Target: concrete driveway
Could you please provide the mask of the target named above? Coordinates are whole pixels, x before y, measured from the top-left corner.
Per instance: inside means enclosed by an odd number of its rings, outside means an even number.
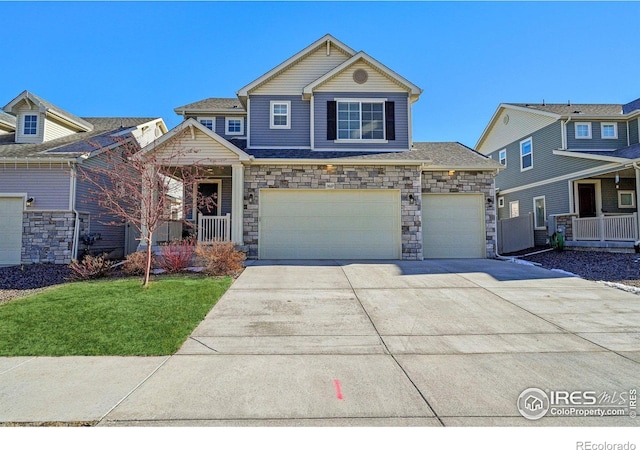
[[[294,262],[260,261],[249,266],[174,356],[163,358],[0,358],[0,385],[22,383],[21,393],[8,397],[0,386],[0,399],[10,398],[12,408],[0,410],[0,422],[35,419],[38,415],[17,407],[21,396],[50,395],[38,387],[45,370],[59,390],[72,392],[74,375],[84,387],[89,371],[70,368],[89,364],[102,374],[113,373],[110,390],[104,381],[86,396],[94,403],[74,406],[79,414],[64,414],[64,392],[59,393],[58,415],[65,420],[94,420],[103,425],[281,425],[506,426],[510,425],[575,426],[638,426],[638,419],[628,417],[546,417],[533,421],[522,418],[515,403],[523,390],[534,387],[549,391],[591,391],[620,394],[639,387],[640,359],[640,296],[540,268],[493,260],[441,260],[437,261],[360,263],[351,261]],[[54,415],[43,414],[39,420],[56,420]]]

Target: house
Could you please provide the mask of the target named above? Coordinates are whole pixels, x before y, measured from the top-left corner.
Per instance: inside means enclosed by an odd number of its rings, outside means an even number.
[[[566,245],[596,247],[632,247],[639,237],[637,202],[640,186],[640,146],[639,135],[640,99],[626,104],[514,104],[500,104],[476,145],[476,150],[500,163],[504,168],[496,178],[498,219],[502,220],[532,213],[535,230],[535,244],[542,245],[549,242],[549,236],[558,231],[564,233]]]
[[[198,192],[219,199],[213,211],[199,212],[194,204],[187,216],[194,224],[201,242],[220,240],[234,242],[246,250],[250,258],[271,259],[405,259],[464,257],[482,258],[495,256],[495,232],[494,177],[501,165],[456,142],[430,143],[412,142],[412,106],[423,93],[418,86],[362,51],[356,51],[327,34],[238,90],[234,98],[207,98],[174,109],[185,121],[148,146],[142,152],[162,152],[171,147],[194,154],[182,164],[203,164],[211,175],[198,183]],[[184,195],[195,199],[195,192]]]
[[[168,130],[161,118],[80,118],[25,90],[5,106],[0,116],[0,226],[0,265],[45,262],[66,264],[86,249],[94,253],[110,252],[114,257],[122,255],[125,250],[126,225],[116,227],[103,225],[111,218],[101,216],[103,212],[91,199],[88,184],[75,176],[79,165],[100,164],[102,160],[98,146],[104,147],[118,145],[117,136],[134,138],[142,147]]]

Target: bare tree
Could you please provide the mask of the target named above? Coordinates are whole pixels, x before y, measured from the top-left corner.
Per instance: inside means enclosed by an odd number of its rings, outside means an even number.
[[[103,216],[109,217],[108,225],[121,226],[123,222],[128,223],[140,233],[142,244],[146,245],[146,263],[143,286],[148,286],[152,260],[152,248],[154,233],[181,208],[177,215],[186,224],[193,225],[185,220],[187,209],[192,206],[191,200],[187,205],[182,194],[193,192],[193,186],[206,175],[203,167],[193,159],[198,150],[192,149],[185,150],[169,144],[147,147],[143,153],[133,135],[114,138],[115,144],[107,146],[95,145],[96,149],[91,159],[96,162],[89,164],[80,164],[77,169],[77,178],[89,184],[89,198],[103,210]],[[198,207],[211,207],[213,200],[197,194],[195,202]],[[182,201],[176,206],[176,193],[180,194]],[[193,200],[189,194],[188,199]]]

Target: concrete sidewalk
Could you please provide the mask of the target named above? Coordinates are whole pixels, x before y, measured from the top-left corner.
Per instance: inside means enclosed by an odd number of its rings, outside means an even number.
[[[0,358],[0,422],[85,422],[122,426],[160,425],[375,426],[502,426],[517,425],[550,426],[638,426],[638,419],[626,417],[545,417],[536,421],[524,420],[515,404],[522,390],[532,387],[550,390],[624,392],[637,387],[640,368],[640,296],[535,267],[492,260],[443,260],[418,262],[290,261],[259,261],[249,266],[174,356],[157,358],[87,357],[49,358]]]

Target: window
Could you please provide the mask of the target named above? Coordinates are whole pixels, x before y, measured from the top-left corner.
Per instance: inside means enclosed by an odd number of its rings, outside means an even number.
[[[213,131],[215,131],[215,117],[198,117],[198,121],[203,125]]]
[[[542,196],[533,198],[534,218],[534,225],[535,229],[546,229],[546,207],[545,196]]]
[[[506,149],[504,149],[499,151],[499,163],[504,166],[506,167],[507,163]]]
[[[243,118],[226,117],[225,120],[225,129],[227,135],[240,135],[244,134],[244,122]]]
[[[509,202],[510,216],[510,218],[518,217],[519,215],[519,201],[511,201],[513,202]]]
[[[337,101],[337,140],[385,140],[385,112],[384,101]]]
[[[617,123],[601,123],[601,137],[604,139],[617,139],[618,135],[617,130]]]
[[[291,101],[270,101],[270,128],[275,129],[291,129],[290,118]]]
[[[591,128],[591,123],[585,122],[579,122],[575,124],[575,135],[576,139],[591,139],[592,135]]]
[[[635,191],[620,190],[622,191],[618,191],[618,208],[635,208]]]
[[[505,205],[504,197],[498,197],[498,206],[499,208],[503,208]]]
[[[520,142],[521,165],[521,172],[532,168],[532,139],[530,138],[526,140]]]
[[[26,135],[36,135],[37,133],[37,115],[25,115],[24,119],[24,123],[23,134]]]

